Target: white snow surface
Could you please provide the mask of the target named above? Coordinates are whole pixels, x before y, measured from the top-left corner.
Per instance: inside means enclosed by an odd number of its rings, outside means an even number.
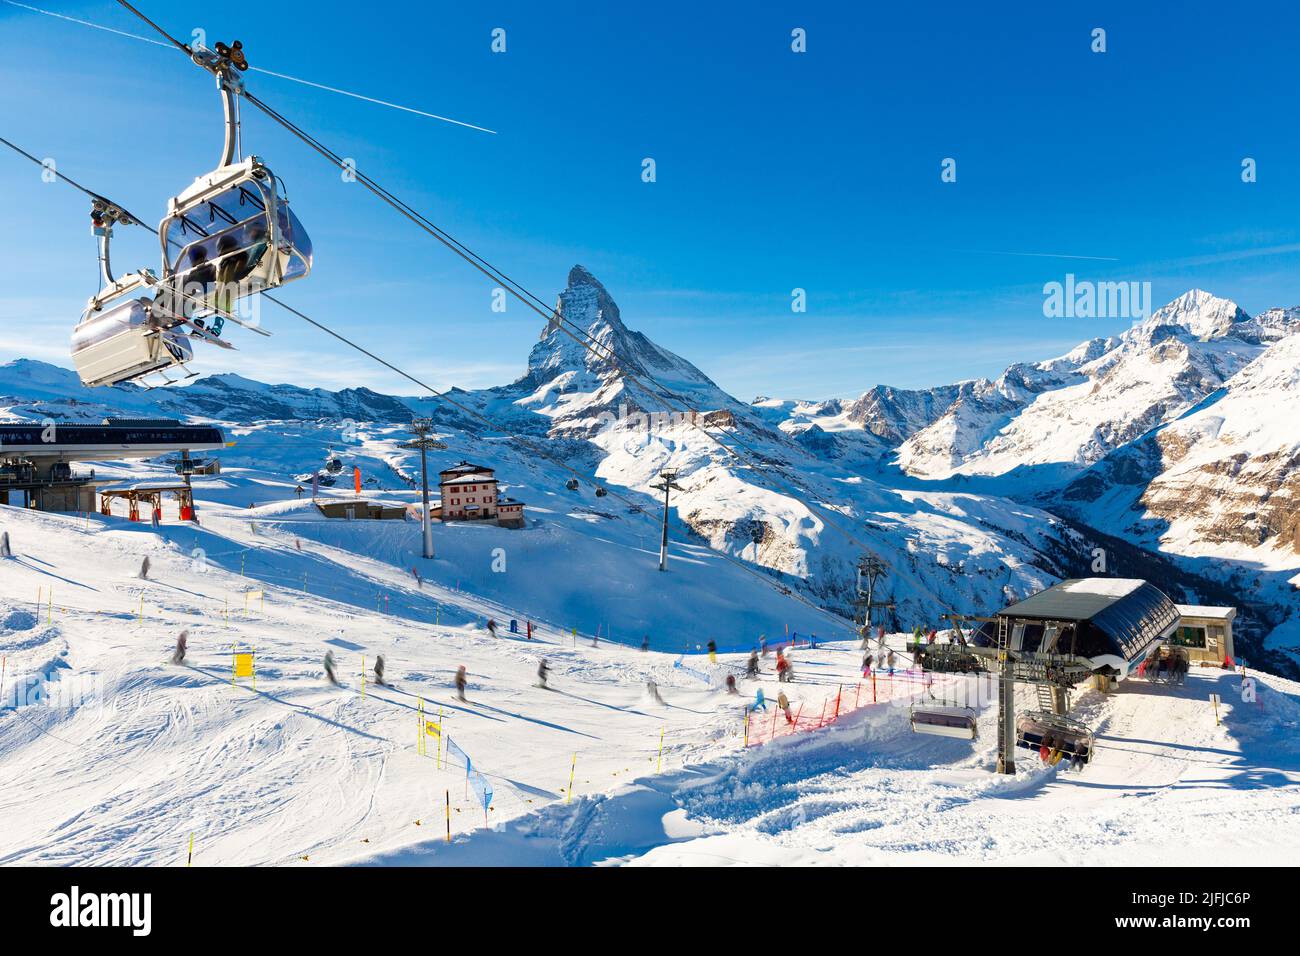
[[[785,688],[795,708],[864,694],[857,642],[842,640],[793,651],[798,681],[781,688],[767,658],[759,682],[742,679],[739,698],[720,688],[724,670],[742,668],[744,653],[722,653],[714,666],[693,646],[715,632],[711,625],[653,634],[649,652],[569,632],[567,620],[542,620],[537,640],[484,630],[488,614],[504,625],[513,609],[429,578],[422,589],[382,557],[386,522],[325,522],[294,501],[243,508],[208,501],[199,530],[0,509],[16,553],[0,567],[0,640],[7,675],[0,724],[0,863],[183,865],[192,833],[196,865],[801,865],[950,863],[1100,865],[1173,862],[1251,865],[1289,862],[1300,843],[1300,685],[1260,674],[1258,702],[1239,700],[1240,674],[1195,671],[1182,689],[1129,680],[1114,695],[1082,694],[1074,709],[1098,734],[1098,757],[1081,771],[1046,767],[1024,750],[1013,778],[993,773],[993,708],[984,709],[975,743],[912,735],[905,700],[854,709],[831,726],[744,749],[743,706],[761,685],[770,701]],[[495,790],[491,810],[482,811],[461,767],[416,752],[419,698]],[[256,648],[257,682],[230,682],[231,645]],[[390,686],[361,685],[361,664],[385,655]],[[166,660],[181,628],[189,629],[189,659],[179,667]],[[448,685],[461,663],[469,670],[468,701],[459,703]],[[320,661],[328,648],[339,659],[340,688],[324,681]],[[769,606],[769,640],[783,636],[780,608]],[[537,660],[552,664],[551,689],[537,687]],[[667,602],[663,592],[629,596],[628,605]],[[267,592],[246,611],[240,593],[252,586]],[[149,581],[132,576],[145,555],[152,560]],[[445,838],[447,794],[452,802],[452,842]],[[648,697],[645,680],[657,682],[663,704]],[[698,622],[721,619],[696,605]],[[1222,697],[1218,724],[1208,694]]]

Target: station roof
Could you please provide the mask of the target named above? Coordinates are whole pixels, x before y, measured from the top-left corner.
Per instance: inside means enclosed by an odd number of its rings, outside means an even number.
[[[226,443],[221,429],[210,425],[180,425],[172,423],[149,421],[129,422],[112,421],[98,424],[24,422],[0,424],[0,458],[53,459],[68,461],[86,461],[148,458],[171,452],[214,450],[224,448]]]
[[[1182,617],[1212,619],[1225,621],[1235,619],[1237,608],[1229,607],[1190,605],[1180,605],[1175,606]]]
[[[1141,655],[1153,643],[1168,635],[1180,619],[1180,613],[1167,595],[1150,583],[1140,579],[1084,578],[1063,581],[1000,611],[999,616],[1028,622],[1073,622],[1076,635],[1076,650],[1083,656],[1092,657],[1112,652],[1129,660]],[[1035,625],[1035,638],[1042,638],[1043,628]]]

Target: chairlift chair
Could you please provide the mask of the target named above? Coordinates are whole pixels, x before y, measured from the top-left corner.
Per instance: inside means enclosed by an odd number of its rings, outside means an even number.
[[[1051,753],[1050,762],[1055,763],[1064,758],[1079,759],[1086,763],[1091,760],[1095,743],[1093,732],[1082,722],[1043,711],[1031,711],[1020,715],[1016,722],[1016,745],[1039,753],[1046,745]]]
[[[570,491],[574,491],[578,490],[579,486],[579,481],[575,478],[570,478],[566,483],[565,487]]]
[[[926,691],[931,698],[930,702],[913,703],[910,709],[910,721],[913,732],[923,734],[973,740],[977,737],[977,713],[975,709],[958,705],[955,699],[952,704],[937,700],[927,685]]]
[[[914,704],[911,708],[911,727],[914,732],[924,734],[973,740],[977,735],[977,713],[971,708],[945,705],[941,704],[927,705]]]

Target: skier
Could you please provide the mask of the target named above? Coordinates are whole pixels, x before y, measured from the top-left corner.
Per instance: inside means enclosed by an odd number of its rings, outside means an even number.
[[[889,675],[892,677],[896,666],[896,656],[894,650],[890,647],[886,660]]]
[[[937,628],[931,628],[928,633],[926,641],[927,645],[933,645],[937,638]]]
[[[758,655],[757,651],[752,651],[747,663],[746,668],[746,676],[752,679],[757,678],[760,672]]]
[[[172,659],[172,663],[178,665],[183,664],[186,655],[188,635],[188,630],[182,630],[178,637],[175,651]]]
[[[864,677],[868,676],[871,670],[874,658],[872,653],[869,651],[864,654],[862,662],[862,672]]]
[[[765,659],[768,655],[768,648],[765,636],[761,635],[759,643],[761,656]]]
[[[149,557],[145,556],[142,562],[139,573],[139,578],[142,580],[147,580],[149,575],[150,567]]]
[[[327,679],[333,686],[340,686],[335,674],[335,662],[332,650],[327,650],[323,663]]]
[[[494,619],[490,618],[487,623],[487,627],[492,637],[497,638],[496,623]]]
[[[726,689],[729,694],[738,694],[735,676],[729,673],[726,678]]]
[[[643,635],[643,640],[641,643],[641,652],[647,652],[650,648],[650,641],[647,633],[646,635]]]
[[[776,664],[777,676],[779,682],[789,682],[791,679],[791,666],[789,661],[778,648]]]
[[[533,638],[533,623],[530,619],[526,623],[526,634],[527,640],[531,641]]]
[[[12,558],[12,552],[8,532],[6,530],[0,537],[0,557],[7,558]]]
[[[466,701],[465,692],[467,681],[466,669],[464,665],[460,665],[455,676],[455,685],[457,693],[457,698],[461,701]]]
[[[377,655],[374,666],[375,682],[381,686],[387,686],[384,679],[385,662],[382,655]]]
[[[547,680],[549,669],[546,659],[541,659],[537,672],[539,680],[539,686],[543,689],[548,689]]]
[[[710,639],[707,644],[709,659],[711,664],[716,663],[716,651],[717,649],[715,640]]]
[[[303,494],[305,489],[300,485],[296,485],[295,492],[298,499],[301,500]]]
[[[790,703],[784,691],[780,691],[778,698],[778,707],[783,712],[788,724],[793,724],[793,718],[790,712]]]
[[[754,710],[762,709],[765,712],[767,708],[766,698],[761,687],[757,689],[755,701],[753,705]]]
[[[659,693],[656,682],[652,679],[647,679],[646,685],[648,694],[655,703],[662,704],[664,703]]]

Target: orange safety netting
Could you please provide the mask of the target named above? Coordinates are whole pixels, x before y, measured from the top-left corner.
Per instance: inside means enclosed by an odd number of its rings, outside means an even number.
[[[874,672],[855,683],[842,685],[819,701],[809,700],[791,701],[787,712],[781,709],[776,699],[764,698],[765,708],[751,704],[746,707],[744,741],[746,747],[760,745],[777,738],[826,727],[845,715],[866,707],[914,698],[942,684],[951,683],[952,678],[940,678],[937,682],[933,675],[911,670],[898,670],[891,674],[885,671]]]

